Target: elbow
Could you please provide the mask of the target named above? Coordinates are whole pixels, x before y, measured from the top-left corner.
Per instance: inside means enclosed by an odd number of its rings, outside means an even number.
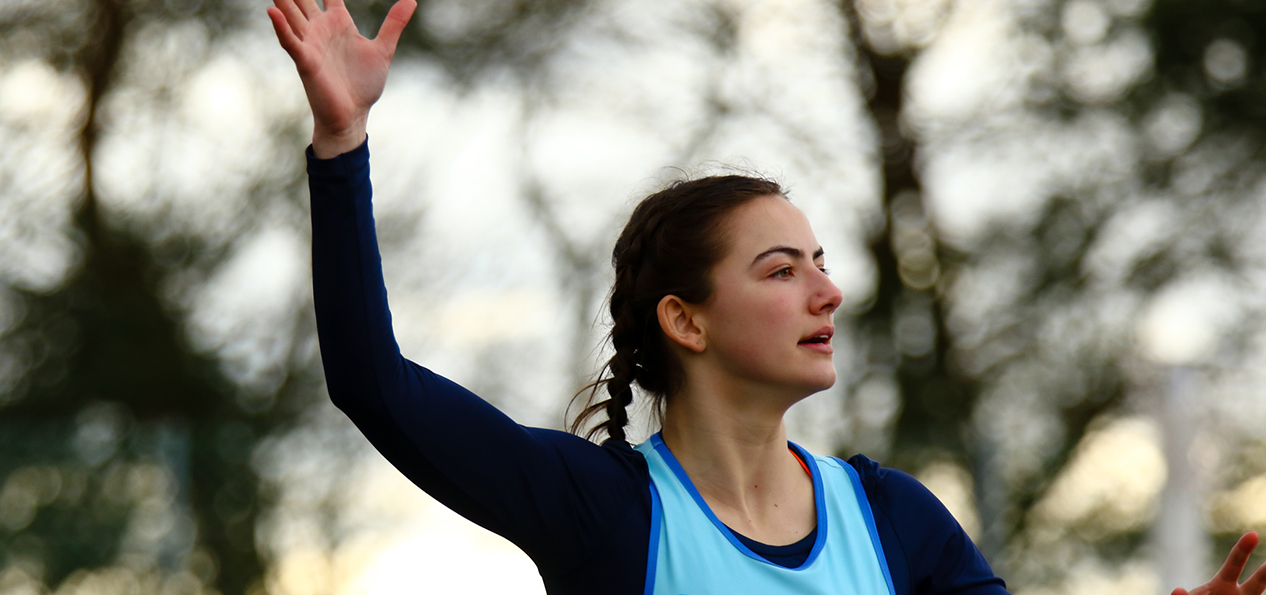
[[[379,370],[370,362],[361,362],[362,365],[342,366],[325,366],[326,391],[331,402],[340,410],[359,425],[362,419],[377,417],[386,413],[385,403],[386,395],[401,393],[399,380],[398,365],[392,366],[393,371]]]

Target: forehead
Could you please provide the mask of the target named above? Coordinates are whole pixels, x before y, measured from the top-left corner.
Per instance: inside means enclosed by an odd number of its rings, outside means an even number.
[[[772,195],[751,200],[737,208],[731,213],[726,224],[727,253],[723,260],[744,259],[742,263],[745,267],[755,256],[777,245],[800,248],[807,254],[813,254],[818,244],[807,218],[799,209],[781,196]]]

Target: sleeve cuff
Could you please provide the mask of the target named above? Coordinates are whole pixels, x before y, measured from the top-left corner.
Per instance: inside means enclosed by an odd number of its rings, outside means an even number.
[[[329,159],[320,159],[316,157],[311,144],[304,150],[307,162],[307,172],[309,176],[350,176],[364,169],[369,162],[368,136],[365,141],[355,149]]]

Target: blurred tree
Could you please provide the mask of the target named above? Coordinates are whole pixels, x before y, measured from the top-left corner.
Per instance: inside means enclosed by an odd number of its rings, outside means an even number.
[[[1006,500],[998,496],[990,446],[978,440],[973,421],[982,388],[980,377],[965,370],[953,358],[955,338],[948,328],[949,307],[946,299],[957,268],[964,266],[970,255],[940,237],[916,167],[920,137],[905,119],[908,78],[913,62],[936,35],[953,7],[943,6],[940,14],[927,15],[920,32],[903,28],[900,2],[845,0],[838,4],[848,23],[858,62],[859,79],[879,141],[877,147],[883,174],[881,221],[868,244],[876,267],[875,292],[864,308],[842,324],[854,326],[866,355],[868,371],[856,384],[892,378],[899,390],[900,408],[891,430],[891,455],[884,463],[916,473],[930,463],[948,459],[971,471],[984,530],[977,543],[992,560],[1008,538],[1000,517]],[[1069,420],[1071,444],[1075,444],[1092,414]],[[1061,466],[1054,462],[1052,473]]]
[[[265,407],[245,406],[215,360],[191,347],[178,315],[161,297],[160,280],[173,265],[213,267],[224,255],[224,246],[200,245],[196,239],[175,236],[155,245],[102,215],[94,169],[102,130],[101,108],[127,65],[122,62],[129,36],[144,26],[170,26],[186,19],[199,19],[214,36],[235,28],[241,16],[235,3],[94,1],[18,4],[0,12],[9,56],[35,55],[82,79],[86,92],[77,140],[82,185],[73,219],[80,261],[65,281],[50,292],[18,290],[14,306],[26,314],[3,340],[26,366],[20,381],[0,400],[0,468],[5,494],[37,494],[34,501],[8,502],[6,531],[0,532],[0,543],[10,563],[22,562],[36,580],[55,587],[76,572],[122,565],[141,575],[157,572],[159,578],[193,573],[210,588],[226,593],[244,593],[262,579],[264,566],[255,544],[255,522],[261,506],[259,481],[248,460],[254,445],[269,432],[286,427],[310,400],[314,369],[300,367],[277,391],[278,403]]]
[[[13,3],[0,10],[1,47],[9,60],[38,58],[80,78],[86,91],[76,142],[82,183],[72,220],[79,260],[66,279],[49,292],[14,288],[10,306],[21,318],[3,337],[4,346],[16,358],[18,379],[0,399],[0,551],[4,565],[54,589],[68,579],[82,581],[88,572],[121,567],[132,571],[133,580],[200,580],[209,590],[236,595],[263,589],[267,559],[257,545],[256,526],[271,497],[251,464],[251,456],[267,437],[285,433],[321,394],[319,363],[311,349],[310,307],[302,308],[296,328],[279,330],[310,338],[292,341],[283,380],[266,395],[251,394],[225,375],[221,363],[191,343],[182,315],[164,295],[163,281],[190,268],[201,278],[225,262],[236,235],[216,238],[177,233],[146,234],[125,220],[102,213],[94,167],[98,163],[103,108],[121,77],[138,66],[127,62],[127,48],[142,33],[195,21],[215,40],[242,27],[242,18],[262,18],[262,12],[238,2],[82,0],[56,3]],[[475,13],[466,3],[424,2],[424,13],[435,17],[423,27],[412,27],[402,49],[440,62],[460,85],[499,69],[528,72],[538,67],[581,2],[491,3]],[[387,3],[355,5],[361,22],[381,22]],[[302,169],[289,171],[283,194],[302,184]],[[280,189],[257,184],[258,202],[269,202]],[[282,134],[303,136],[296,121]]]
[[[938,459],[949,459],[971,470],[983,530],[979,543],[1000,570],[1029,585],[1064,575],[1039,560],[1069,560],[1045,554],[1030,534],[1035,512],[1089,434],[1111,416],[1155,406],[1129,397],[1131,392],[1167,390],[1139,357],[1134,334],[1143,309],[1105,314],[1128,303],[1142,306],[1197,271],[1220,270],[1239,280],[1253,277],[1261,266],[1247,222],[1261,215],[1246,204],[1261,186],[1262,118],[1266,111],[1266,80],[1255,50],[1266,32],[1266,10],[1258,3],[1233,1],[1208,3],[1080,0],[1017,3],[1004,10],[1017,25],[1012,45],[1026,74],[1009,89],[989,89],[992,94],[1020,93],[1016,105],[984,103],[960,118],[930,116],[910,109],[911,74],[954,12],[966,9],[964,3],[851,0],[838,4],[850,22],[871,114],[881,138],[884,220],[870,245],[877,268],[876,296],[855,322],[875,375],[894,375],[902,406],[893,428],[891,464],[915,472]],[[1108,163],[1067,173],[1044,189],[1035,216],[1007,218],[972,238],[947,238],[922,185],[929,163],[960,145],[984,155],[1061,134],[1109,134],[1115,118],[1124,123],[1126,137]],[[1148,523],[1104,531],[1105,519],[1089,515],[1075,537],[1104,559],[1121,560],[1138,555]],[[1156,205],[1175,225],[1145,247],[1121,246],[1121,229]],[[1252,361],[1251,326],[1233,330],[1218,354],[1227,365]],[[1027,409],[1032,433],[1046,436],[1036,443],[1007,439],[1017,409]],[[1119,278],[1103,278],[1104,253],[1122,251]],[[1220,535],[1223,552],[1239,535]],[[1043,417],[1054,422],[1046,431],[1032,421]],[[993,296],[979,284],[994,282]]]
[[[478,2],[462,2],[454,0],[421,0],[417,12],[418,25],[409,27],[402,36],[398,51],[402,58],[421,57],[439,64],[460,84],[469,85],[477,79],[506,73],[542,83],[551,56],[568,40],[569,32],[592,4],[591,0],[490,0]],[[370,0],[349,7],[358,23],[381,23],[394,3],[386,0]],[[376,31],[363,31],[363,35],[373,35]]]
[[[1163,418],[1183,412],[1164,429],[1163,441],[1185,444],[1178,433],[1190,432],[1233,453],[1261,440],[1261,435],[1235,427],[1214,396],[1223,390],[1247,400],[1255,392],[1224,388],[1237,382],[1224,370],[1256,366],[1261,354],[1253,345],[1262,311],[1255,280],[1263,265],[1254,228],[1261,217],[1259,201],[1266,144],[1266,69],[1259,58],[1266,33],[1266,7],[1259,3],[1231,0],[1195,4],[1173,0],[1110,2],[1066,0],[1022,14],[1022,27],[1039,35],[1052,50],[1051,72],[1035,81],[1032,108],[1051,120],[1071,122],[1109,110],[1125,121],[1135,138],[1129,158],[1133,171],[1128,179],[1079,188],[1065,196],[1054,197],[1026,239],[1021,228],[993,235],[985,250],[1013,250],[1026,244],[1037,248],[1040,276],[1026,307],[1070,311],[1074,300],[1101,299],[1108,290],[1154,300],[1193,284],[1229,279],[1234,288],[1192,308],[1210,311],[1239,309],[1240,322],[1216,331],[1216,342],[1205,347],[1198,338],[1185,337],[1191,353],[1152,353],[1161,366],[1193,366],[1210,371],[1208,385],[1191,394],[1180,377],[1154,373],[1140,381],[1165,398],[1134,404]],[[1076,360],[1082,396],[1070,399],[1080,417],[1120,404],[1120,393],[1131,383],[1140,384],[1130,337],[1102,339]],[[1117,279],[1107,282],[1095,269],[1104,244],[1117,240],[1123,220],[1145,218],[1148,211],[1169,213],[1173,225],[1127,256]],[[1266,470],[1261,464],[1227,459],[1205,459],[1195,476],[1170,477],[1171,483],[1208,485],[1201,492]],[[1219,532],[1213,552],[1202,551],[1199,543],[1162,545],[1177,548],[1161,565],[1185,565],[1172,555],[1194,559],[1193,577],[1206,574],[1246,527]],[[1125,557],[1136,551],[1119,543],[1142,544],[1142,528],[1100,540],[1100,552]],[[1018,502],[1036,502],[1051,481],[1035,478],[1020,493]],[[1171,457],[1192,460],[1190,452],[1172,448]],[[1051,461],[1066,459],[1071,443]],[[1161,401],[1175,399],[1191,401],[1167,406]],[[1186,466],[1170,464],[1171,475]],[[1163,514],[1191,515],[1163,508]],[[1203,526],[1198,513],[1191,522]],[[1020,529],[1026,516],[1016,515]],[[1104,344],[1119,346],[1105,353]],[[1161,568],[1167,579],[1173,568]]]
[[[965,463],[972,458],[970,418],[979,390],[976,380],[955,367],[948,355],[952,339],[946,328],[946,312],[940,293],[944,285],[942,277],[959,257],[955,248],[940,241],[924,201],[922,186],[914,163],[918,140],[902,119],[907,91],[907,75],[920,47],[894,37],[892,24],[865,20],[856,3],[851,0],[839,3],[848,21],[858,59],[863,94],[879,137],[878,149],[883,172],[882,225],[868,244],[878,272],[873,297],[852,322],[859,330],[874,374],[895,376],[903,404],[894,426],[892,465],[914,470],[931,457],[948,456]]]

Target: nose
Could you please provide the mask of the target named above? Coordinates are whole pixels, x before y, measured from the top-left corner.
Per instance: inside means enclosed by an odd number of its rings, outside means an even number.
[[[825,314],[830,315],[839,307],[842,302],[842,292],[832,281],[826,273],[819,270],[815,277],[818,282],[811,307],[814,314]]]

